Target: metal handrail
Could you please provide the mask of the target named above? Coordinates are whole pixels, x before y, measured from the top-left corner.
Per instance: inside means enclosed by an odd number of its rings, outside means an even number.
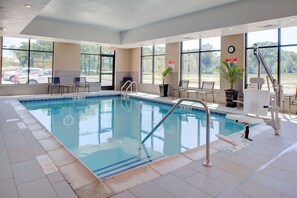
[[[141,143],[143,144],[156,130],[168,117],[181,103],[185,101],[196,102],[202,104],[206,111],[206,158],[204,162],[203,163],[204,165],[209,167],[213,165],[211,164],[210,159],[210,112],[208,107],[207,104],[202,101],[195,99],[181,98],[169,111],[162,119],[152,130],[142,141]]]
[[[126,96],[129,89],[130,88],[131,88],[130,90],[131,94],[132,92],[133,87],[132,87],[134,83],[136,86],[136,94],[138,91],[138,83],[136,81],[132,81],[134,82],[131,82],[129,86],[126,88]]]
[[[128,80],[127,80],[121,88],[121,94],[122,96],[122,92],[124,88],[128,83],[132,83],[132,81]]]

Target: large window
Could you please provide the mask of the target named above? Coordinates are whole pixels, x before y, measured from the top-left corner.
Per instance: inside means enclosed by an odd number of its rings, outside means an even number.
[[[214,38],[199,39],[187,41],[182,42],[181,47],[181,80],[189,80],[189,87],[197,88],[201,87],[203,81],[211,81],[215,82],[215,89],[220,89],[220,77],[219,70],[217,69],[220,64],[220,60],[221,38],[219,37],[212,37]]]
[[[96,45],[81,45],[81,76],[86,77],[87,81],[90,82],[101,82],[101,86],[104,87],[108,87],[112,89],[114,85],[113,81],[114,77],[114,65],[115,51],[112,49],[108,47],[104,47]]]
[[[162,78],[161,73],[165,68],[165,58],[166,48],[165,44],[159,44],[161,45],[148,46],[142,47],[141,56],[141,67],[142,65],[141,74],[141,83],[157,84],[161,84],[162,82]]]
[[[297,31],[297,27],[290,27],[288,28],[277,29],[255,32],[247,33],[246,52],[246,83],[248,83],[250,78],[258,76],[258,63],[253,53],[252,44],[257,43],[269,69],[275,78],[283,85],[284,93],[293,94],[295,93],[297,84],[297,41],[296,37]],[[260,76],[265,79],[267,75],[262,65],[260,69]],[[265,83],[262,89],[268,89],[267,83]]]
[[[36,40],[17,38],[3,37],[2,52],[2,75],[1,84],[27,84],[48,83],[48,77],[52,77],[53,53],[53,42],[48,41]]]

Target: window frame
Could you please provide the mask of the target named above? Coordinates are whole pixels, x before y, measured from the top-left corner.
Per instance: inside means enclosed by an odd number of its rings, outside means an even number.
[[[276,74],[277,76],[276,80],[282,84],[281,73],[281,61],[282,63],[281,56],[281,49],[284,47],[297,47],[297,43],[293,44],[281,44],[281,30],[284,28],[277,28],[277,44],[275,45],[264,46],[260,46],[258,47],[260,50],[261,52],[261,49],[271,49],[276,48],[277,50],[277,70]],[[248,50],[253,50],[253,47],[248,47],[248,33],[249,32],[245,33],[245,71],[248,71],[247,70],[247,66],[248,62],[247,57],[248,59]],[[245,78],[244,83],[244,87],[247,88],[248,82],[247,83],[248,78],[248,74],[249,73],[245,72],[244,76]],[[293,25],[292,27],[294,27]],[[263,31],[265,31],[264,29]],[[271,83],[270,81],[269,83]],[[266,82],[266,79],[265,80]]]
[[[37,52],[44,53],[51,53],[52,55],[52,64],[51,69],[53,72],[54,58],[54,42],[52,42],[52,49],[51,51],[45,50],[41,50],[31,49],[31,40],[38,40],[40,39],[28,39],[28,48],[26,49],[21,49],[5,47],[3,45],[4,37],[1,37],[1,45],[2,43],[1,50],[1,69],[0,74],[2,77],[3,64],[3,51],[5,50],[14,51],[18,51],[27,52],[28,54],[28,58],[27,65],[28,63],[27,70],[28,68],[27,79],[28,79],[26,85],[31,85],[29,82],[30,78],[31,58],[31,52],[32,52],[39,53]],[[15,84],[3,84],[2,82],[2,78],[0,80],[0,84],[3,85],[17,85]],[[14,37],[7,37],[10,38],[16,38]],[[45,41],[46,40],[39,40],[41,41]],[[47,84],[45,83],[39,83],[42,84]],[[52,71],[52,77],[53,75],[54,71],[53,73]],[[23,39],[27,39],[25,38],[20,38]],[[24,85],[23,83],[22,85]]]
[[[163,54],[155,54],[155,46],[157,45],[151,45],[153,46],[152,49],[152,54],[148,55],[144,55],[143,52],[143,47],[141,47],[141,66],[140,70],[141,68],[140,75],[140,83],[143,84],[153,84],[154,86],[155,82],[155,57],[162,56],[164,56],[165,60],[164,64],[166,68],[166,44],[164,44],[165,46],[165,53]],[[151,57],[152,59],[152,83],[143,83],[143,58],[145,57]]]
[[[199,41],[199,46],[198,50],[194,51],[183,52],[183,42],[181,42],[180,47],[180,52],[181,50],[180,57],[180,74],[179,76],[182,81],[184,79],[182,78],[183,72],[183,54],[193,54],[197,53],[198,55],[198,75],[198,89],[200,89],[202,88],[201,75],[201,54],[204,53],[215,52],[219,52],[221,57],[221,49],[217,50],[201,50],[202,48],[202,43],[203,37],[202,39],[198,39]],[[195,88],[193,87],[188,87],[191,88]]]
[[[112,90],[114,89],[115,71],[115,60],[116,52],[114,49],[113,54],[105,54],[101,51],[104,51],[102,50],[104,46],[99,46],[100,48],[99,53],[93,53],[82,52],[82,49],[80,53],[80,58],[82,55],[89,56],[96,56],[94,57],[99,58],[99,75],[98,77],[99,81],[93,83],[101,83],[102,81],[102,74],[106,74],[108,75],[112,74],[112,85],[110,86],[102,86],[101,84],[102,90]],[[112,73],[102,73],[102,61],[103,57],[108,57],[113,59],[113,63],[112,68],[113,69]],[[81,61],[80,63],[80,73],[81,71]],[[81,44],[81,48],[82,46],[84,44]],[[88,45],[91,46],[93,45]]]

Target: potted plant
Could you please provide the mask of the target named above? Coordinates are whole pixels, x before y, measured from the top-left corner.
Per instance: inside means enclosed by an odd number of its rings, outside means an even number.
[[[169,84],[165,84],[165,80],[168,75],[172,70],[172,68],[171,67],[167,67],[166,69],[161,72],[162,80],[162,84],[159,85],[160,92],[160,96],[163,97],[169,96],[168,95],[168,90]]]
[[[234,90],[234,83],[238,80],[242,79],[244,69],[238,68],[237,63],[237,58],[227,58],[226,61],[223,61],[221,67],[220,66],[220,71],[222,75],[229,83],[229,89],[225,90],[226,98],[226,106],[229,107],[236,107],[237,105],[237,103],[232,101],[237,100],[238,96],[238,90]]]

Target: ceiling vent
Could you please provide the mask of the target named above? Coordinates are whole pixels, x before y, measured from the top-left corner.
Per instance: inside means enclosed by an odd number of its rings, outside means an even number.
[[[266,25],[258,26],[258,28],[267,29],[269,29],[279,27],[275,24],[268,24]]]
[[[182,38],[184,40],[191,40],[195,39],[195,38],[187,36]]]

